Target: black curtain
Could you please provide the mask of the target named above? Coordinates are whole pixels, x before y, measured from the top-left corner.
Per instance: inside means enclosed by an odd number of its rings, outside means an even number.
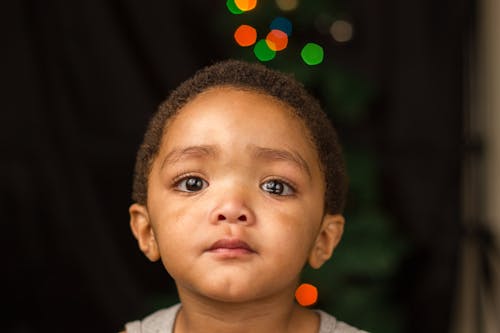
[[[461,217],[461,165],[464,153],[463,136],[463,118],[467,110],[469,58],[475,14],[475,5],[473,1],[392,1],[393,12],[391,19],[393,26],[388,37],[390,44],[386,49],[387,55],[384,59],[389,60],[386,82],[387,97],[377,134],[383,173],[386,205],[397,215],[414,248],[400,269],[398,295],[408,311],[407,332],[448,332],[453,318],[453,308],[456,298],[457,264],[460,242],[464,235]]]
[[[48,1],[20,0],[4,2],[0,12],[1,32],[1,179],[2,225],[1,236],[2,273],[0,279],[3,310],[2,330],[9,332],[117,332],[123,323],[145,313],[145,301],[155,294],[174,290],[173,283],[159,264],[149,264],[138,250],[128,227],[128,209],[134,158],[148,119],[168,92],[197,69],[229,55],[233,44],[214,33],[214,18],[225,7],[225,1],[140,1],[124,0]],[[376,148],[382,164],[385,196],[384,204],[397,218],[414,247],[398,274],[394,292],[407,311],[408,332],[445,332],[449,324],[455,284],[457,247],[460,237],[460,175],[465,37],[472,23],[473,7],[469,1],[380,0],[351,3],[352,14],[364,30],[376,25],[375,39],[359,37],[357,46],[339,53],[339,61],[372,75],[379,85],[380,103],[374,105],[370,125],[377,139]],[[379,56],[372,58],[363,54],[367,49]]]

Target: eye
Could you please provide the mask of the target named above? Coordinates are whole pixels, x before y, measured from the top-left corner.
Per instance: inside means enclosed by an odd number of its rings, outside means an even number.
[[[282,181],[274,179],[273,180],[269,180],[265,182],[261,185],[261,189],[267,192],[272,194],[284,196],[288,196],[292,195],[296,192],[295,191],[292,186],[283,181]]]
[[[208,184],[206,181],[199,177],[193,176],[187,176],[175,183],[175,188],[180,191],[187,192],[197,192],[202,190],[208,186]]]

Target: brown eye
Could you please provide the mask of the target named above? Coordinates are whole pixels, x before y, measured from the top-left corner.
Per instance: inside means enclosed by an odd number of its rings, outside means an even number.
[[[182,179],[176,184],[176,188],[181,191],[186,192],[195,192],[200,191],[205,188],[208,184],[206,181],[199,177],[191,176]]]
[[[279,180],[270,180],[265,182],[261,185],[261,189],[262,189],[267,192],[272,194],[285,196],[292,195],[296,192],[294,190],[291,186],[284,182]]]

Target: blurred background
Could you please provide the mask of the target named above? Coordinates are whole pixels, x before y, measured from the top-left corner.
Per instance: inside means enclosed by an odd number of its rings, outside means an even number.
[[[233,36],[242,23],[255,28],[258,40],[265,39],[277,16],[290,23],[285,50],[267,53],[266,65],[295,75],[322,103],[337,128],[344,148],[350,179],[345,236],[331,261],[319,271],[305,270],[303,279],[319,288],[319,307],[354,325],[375,333],[418,332],[499,332],[500,260],[498,249],[500,230],[500,94],[495,91],[500,85],[500,2],[493,0],[403,0],[261,0],[253,10],[243,12],[226,1],[22,0],[4,2],[1,11],[1,158],[0,162],[2,223],[0,235],[1,263],[2,332],[117,332],[124,323],[177,301],[173,282],[159,263],[151,264],[138,249],[128,226],[128,210],[135,155],[149,118],[170,90],[203,66],[231,57],[260,62],[254,44],[242,48]],[[303,58],[303,46],[313,42],[323,50],[323,59],[316,54]]]

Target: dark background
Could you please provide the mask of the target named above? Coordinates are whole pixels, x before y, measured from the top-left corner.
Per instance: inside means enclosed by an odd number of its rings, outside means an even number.
[[[149,118],[168,92],[197,69],[218,60],[243,54],[231,40],[235,19],[226,10],[224,1],[138,1],[126,0],[48,1],[22,0],[4,2],[0,11],[1,37],[1,178],[2,228],[0,232],[2,273],[0,277],[2,305],[2,332],[111,332],[119,330],[125,321],[138,318],[157,306],[175,302],[174,286],[160,264],[150,264],[139,251],[127,225],[134,156]],[[342,74],[358,82],[368,82],[373,96],[363,105],[364,113],[354,119],[333,115],[348,155],[358,157],[350,158],[351,178],[354,187],[347,213],[355,221],[363,190],[356,172],[376,175],[376,207],[390,226],[390,241],[401,244],[388,249],[401,249],[389,273],[378,279],[348,274],[340,275],[353,286],[384,283],[388,288],[377,298],[360,294],[360,303],[369,298],[371,306],[357,309],[358,319],[348,313],[340,317],[374,332],[384,332],[382,322],[398,322],[392,332],[446,332],[450,325],[456,293],[458,248],[461,240],[460,191],[463,119],[467,94],[464,83],[467,78],[469,46],[474,26],[474,1],[461,0],[364,0],[356,1],[336,1],[356,27],[354,40],[346,45],[335,44],[323,36],[327,60],[317,68],[308,68],[297,60],[292,67],[304,71]],[[345,237],[357,240],[353,248],[385,246],[383,241],[358,223],[361,234]],[[359,318],[375,308],[380,297],[393,304],[370,322]],[[324,100],[332,96],[318,87],[320,83],[308,82],[313,91]],[[310,1],[293,14],[299,18],[302,9],[315,10]],[[324,306],[342,314],[342,304]],[[371,263],[355,257],[364,266]]]

